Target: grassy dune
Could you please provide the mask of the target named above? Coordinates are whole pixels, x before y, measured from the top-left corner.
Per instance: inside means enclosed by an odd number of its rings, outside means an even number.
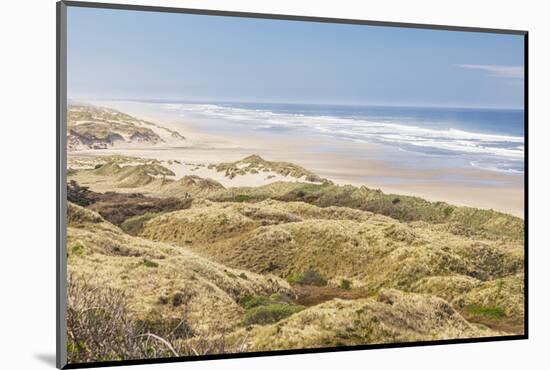
[[[364,287],[372,294],[389,287],[438,295],[450,301],[484,282],[520,273],[523,267],[523,246],[516,242],[475,238],[465,238],[423,223],[405,224],[391,218],[367,212],[338,207],[323,208],[299,202],[285,202],[271,200],[251,204],[202,201],[195,201],[190,209],[167,213],[151,219],[144,223],[139,235],[147,239],[163,241],[183,246],[226,265],[261,273],[273,273],[285,279],[313,268],[328,279],[330,285],[338,286],[343,279],[349,280],[356,287]]]
[[[516,334],[523,332],[524,220],[498,212],[462,207],[405,196],[389,195],[367,187],[339,186],[311,177],[307,180],[318,183],[279,182],[253,188],[226,188],[214,180],[191,176],[178,178],[158,161],[118,156],[70,160],[70,195],[83,206],[69,203],[68,255],[69,272],[82,296],[103,288],[100,299],[124,293],[125,330],[158,335],[170,344],[171,349],[157,339],[154,350],[165,356],[414,341]],[[231,164],[223,163],[212,167],[233,177],[257,171],[297,171],[301,168],[252,156]],[[87,361],[102,356],[87,338],[73,340],[69,358]],[[143,342],[120,344],[120,350],[103,355],[111,358],[153,356],[143,348]],[[77,314],[75,328],[86,327],[87,321]],[[305,178],[314,174],[303,172],[293,174]],[[75,312],[89,312],[75,303]],[[185,335],[177,335],[182,325],[186,328]]]
[[[329,180],[322,178],[298,165],[287,162],[275,162],[266,160],[257,155],[252,155],[235,162],[231,162],[209,165],[209,169],[214,169],[219,172],[224,172],[225,176],[231,178],[242,175],[251,174],[257,174],[263,172],[275,173],[284,176],[290,176],[296,178],[301,179],[305,182],[322,183],[331,183]]]
[[[391,217],[403,222],[422,221],[432,224],[443,224],[448,231],[465,236],[476,235],[488,238],[499,238],[506,237],[512,240],[523,240],[524,234],[523,220],[517,217],[490,210],[453,206],[443,202],[430,202],[417,197],[387,194],[375,189],[370,189],[364,186],[356,187],[350,185],[342,186],[327,184],[284,183],[280,182],[255,188],[234,188],[212,194],[209,199],[222,202],[227,201],[244,200],[248,202],[255,202],[267,199],[275,199],[287,202],[300,201],[316,205],[322,207],[337,206],[363,210]]]
[[[183,295],[189,312],[189,323],[194,330],[211,330],[231,327],[242,318],[244,311],[237,302],[246,295],[270,295],[274,293],[291,296],[293,292],[289,284],[284,280],[271,275],[260,275],[247,271],[230,268],[208,260],[188,250],[168,244],[155,242],[130,236],[114,225],[106,221],[97,213],[73,204],[69,204],[68,215],[69,225],[68,236],[68,261],[69,271],[75,278],[82,277],[90,284],[123,290],[129,297],[131,310],[136,319],[153,320],[157,318],[171,322],[181,320],[184,304],[174,304],[174,297]]]
[[[176,179],[174,173],[169,169],[161,165],[159,161],[151,160],[134,159],[130,157],[117,156],[79,162],[77,159],[73,163],[85,168],[76,168],[69,171],[68,178],[95,191],[102,192],[141,193],[156,196],[183,198],[202,196],[225,188],[222,185],[212,179],[205,179],[192,175]],[[95,164],[90,168],[86,163]]]
[[[368,343],[396,343],[457,338],[492,336],[503,334],[468,322],[445,301],[439,298],[402,292],[385,288],[375,297],[367,299],[349,300],[336,299],[300,312],[281,322],[268,326],[255,328],[251,333],[250,350],[277,350],[297,348],[311,348],[358,345]]]
[[[125,143],[158,144],[166,141],[157,131],[162,131],[168,137],[178,140],[186,140],[183,136],[177,132],[157,125],[153,123],[138,119],[116,110],[85,105],[70,105],[68,111],[68,141],[67,139],[69,151],[83,149],[105,149],[119,143]]]
[[[173,173],[155,161],[133,166],[132,158],[127,157],[107,159],[95,169],[74,171],[69,178],[98,191],[112,191],[135,192],[182,197],[189,195],[201,198],[207,198],[216,202],[242,202],[251,203],[269,199],[279,200],[285,202],[303,202],[322,207],[336,206],[372,212],[390,217],[403,222],[421,221],[461,236],[477,236],[490,239],[507,239],[513,241],[524,241],[524,225],[522,219],[496,211],[454,206],[443,202],[430,202],[417,197],[386,194],[378,190],[365,187],[343,186],[333,185],[329,183],[319,184],[311,184],[291,182],[279,182],[263,186],[225,189],[222,185],[213,180],[199,178],[195,176],[187,176],[179,180],[172,179]]]

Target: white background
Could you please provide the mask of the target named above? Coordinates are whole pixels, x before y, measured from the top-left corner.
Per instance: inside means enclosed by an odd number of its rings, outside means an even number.
[[[0,344],[1,367],[6,369],[19,368],[30,369],[53,368],[55,349],[55,25],[55,0],[9,0],[2,3],[0,27],[0,65],[2,97],[0,115],[0,284]],[[549,94],[550,52],[550,26],[545,1],[509,0],[428,0],[372,1],[268,0],[138,1],[126,0],[135,4],[160,5],[196,8],[437,24],[481,27],[522,29],[530,31],[530,151],[530,260],[530,340],[524,341],[453,345],[397,349],[229,360],[143,366],[148,369],[281,369],[382,369],[406,368],[411,369],[494,369],[549,368],[550,328],[549,285],[550,255],[548,242],[549,184],[550,98]]]

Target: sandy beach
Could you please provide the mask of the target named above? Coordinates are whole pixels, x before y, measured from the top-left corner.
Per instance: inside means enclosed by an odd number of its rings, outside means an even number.
[[[293,181],[280,175],[252,174],[229,179],[223,174],[207,167],[211,164],[236,161],[254,153],[272,161],[285,161],[297,164],[340,185],[348,184],[380,189],[387,193],[418,196],[433,201],[443,201],[452,204],[502,211],[523,218],[523,176],[517,176],[473,168],[458,168],[454,167],[426,168],[407,159],[407,153],[397,152],[385,146],[370,143],[336,142],[325,138],[284,135],[269,135],[253,132],[249,135],[233,132],[216,135],[202,128],[201,123],[161,111],[151,104],[132,102],[101,102],[94,104],[112,108],[178,131],[186,137],[185,146],[172,146],[168,144],[152,146],[117,146],[99,151],[95,150],[79,151],[78,155],[126,155],[160,160],[175,173],[177,178],[187,175],[195,175],[216,180],[226,187],[249,186],[258,186],[277,181]]]

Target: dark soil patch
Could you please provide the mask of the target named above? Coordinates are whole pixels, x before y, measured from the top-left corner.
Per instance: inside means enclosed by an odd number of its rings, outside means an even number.
[[[295,302],[297,304],[305,306],[312,306],[337,298],[349,300],[362,298],[366,298],[368,297],[366,289],[357,289],[345,290],[340,288],[324,286],[317,286],[295,285],[294,289],[297,295]]]
[[[524,334],[524,323],[521,321],[514,318],[502,318],[497,320],[493,319],[476,316],[474,317],[470,315],[466,312],[461,312],[465,319],[471,323],[480,324],[485,326],[491,329],[508,333],[516,335],[520,335]]]
[[[85,187],[78,185],[75,181],[71,181],[67,186],[67,199],[72,202],[88,208],[97,212],[108,221],[120,226],[126,220],[132,217],[143,215],[147,213],[154,213],[169,212],[189,208],[193,199],[163,198],[151,197],[138,193],[129,194],[112,192],[100,193],[92,191]]]

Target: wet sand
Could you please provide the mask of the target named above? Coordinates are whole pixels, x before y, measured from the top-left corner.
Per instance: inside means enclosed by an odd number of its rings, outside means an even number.
[[[177,160],[190,163],[205,164],[235,161],[252,154],[258,154],[267,160],[293,162],[339,184],[364,185],[370,188],[378,188],[387,193],[418,196],[431,201],[443,201],[453,204],[496,210],[522,217],[524,209],[523,175],[514,175],[479,169],[443,165],[428,156],[420,157],[382,145],[339,141],[318,137],[305,137],[298,135],[275,135],[264,132],[226,132],[213,134],[205,123],[163,112],[151,104],[131,102],[90,102],[95,105],[110,107],[179,131],[187,138],[186,145],[181,147],[116,148],[99,151],[85,151],[80,154],[99,155],[121,154],[163,160]],[[255,186],[263,184],[261,178],[246,185]],[[223,185],[243,186],[243,182],[235,181]],[[207,177],[208,173],[195,173]]]

